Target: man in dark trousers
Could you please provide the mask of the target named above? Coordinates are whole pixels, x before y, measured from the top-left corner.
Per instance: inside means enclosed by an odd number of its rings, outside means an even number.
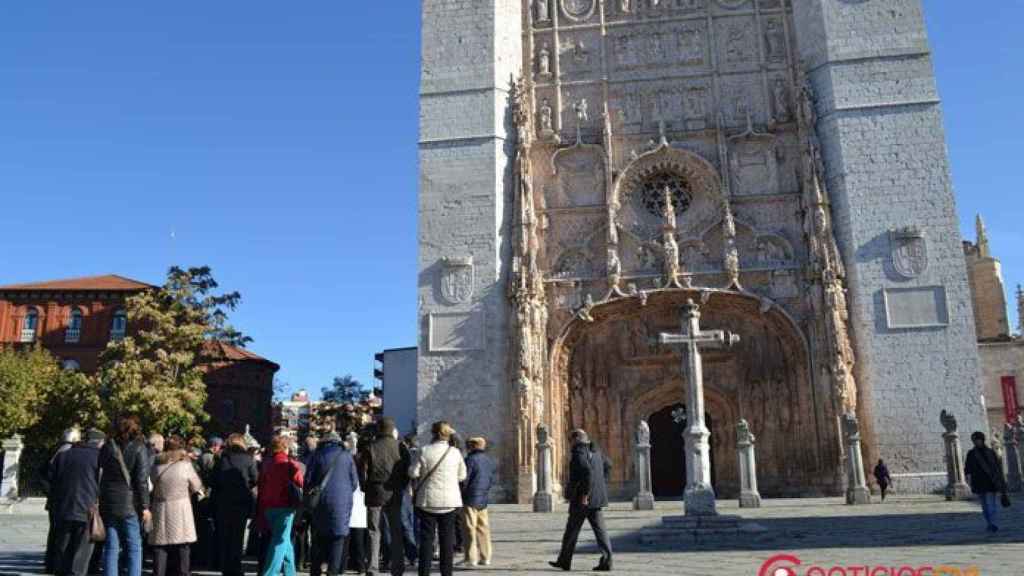
[[[969,451],[965,460],[965,474],[974,494],[978,495],[982,508],[983,516],[986,522],[988,532],[998,532],[998,510],[1000,503],[1000,495],[1006,496],[1007,486],[1001,460],[994,450],[987,445],[984,433],[977,431],[970,436],[974,447]]]
[[[57,529],[54,542],[55,572],[58,576],[83,576],[87,574],[94,546],[90,539],[89,526],[89,509],[97,504],[99,496],[99,454],[105,437],[103,433],[96,430],[89,430],[85,436],[85,440],[56,455],[52,464],[53,500],[55,504],[54,517]]]
[[[585,431],[578,429],[571,432],[570,439],[573,445],[570,464],[567,498],[570,504],[568,520],[564,535],[560,554],[557,560],[548,564],[569,572],[580,531],[585,519],[589,522],[602,555],[600,563],[592,570],[597,571],[612,571],[612,552],[603,517],[602,509],[608,505],[606,478],[610,465],[600,451],[593,447]]]
[[[393,575],[402,575],[404,568],[401,515],[402,493],[407,483],[408,458],[403,458],[394,421],[390,418],[384,418],[379,422],[376,437],[363,452],[361,465],[367,515],[367,526],[370,538],[370,557],[367,575],[374,574],[380,555],[383,528],[386,523],[390,538],[388,567]]]

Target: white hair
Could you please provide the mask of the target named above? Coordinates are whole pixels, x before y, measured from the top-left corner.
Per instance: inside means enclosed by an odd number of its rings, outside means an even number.
[[[71,444],[79,442],[81,439],[81,432],[77,426],[74,426],[66,430],[65,430],[62,436],[62,442]]]

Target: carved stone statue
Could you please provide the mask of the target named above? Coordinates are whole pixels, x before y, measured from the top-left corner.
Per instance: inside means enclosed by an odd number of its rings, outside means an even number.
[[[543,77],[551,76],[551,53],[548,44],[546,43],[539,49],[538,61],[539,75]]]
[[[621,293],[620,285],[622,268],[620,259],[615,248],[610,246],[607,251],[607,270],[609,287],[612,292]]]
[[[650,444],[650,429],[648,424],[645,420],[640,420],[638,424],[636,433],[637,437],[637,444],[642,446]]]
[[[785,122],[789,120],[791,116],[788,98],[788,92],[784,80],[780,77],[775,80],[772,87],[772,95],[775,112],[775,120],[778,122]]]
[[[539,22],[545,22],[550,20],[550,13],[549,0],[535,0],[536,16],[536,20]]]
[[[620,13],[625,14],[629,13],[631,10],[631,0],[619,0],[619,9]]]
[[[744,419],[740,419],[737,425],[737,442],[741,444],[745,443],[750,444],[755,442],[756,438],[751,431],[748,422]]]
[[[766,58],[770,61],[780,61],[785,59],[785,43],[784,32],[779,22],[771,19],[766,25],[765,31],[766,49]]]
[[[954,415],[946,410],[942,410],[940,414],[940,422],[948,434],[949,433],[958,432],[958,424]]]
[[[859,422],[856,416],[852,413],[844,413],[841,419],[843,432],[846,439],[849,440],[855,438],[859,440]]]
[[[663,266],[666,286],[677,285],[680,273],[679,256],[679,249],[673,230],[666,230],[663,234],[663,241],[664,261]]]
[[[553,132],[552,117],[553,111],[549,101],[546,97],[542,102],[539,112],[539,122],[542,133],[548,134]]]
[[[574,105],[574,109],[576,113],[578,123],[581,124],[589,121],[589,115],[588,108],[589,106],[587,101],[584,97]]]

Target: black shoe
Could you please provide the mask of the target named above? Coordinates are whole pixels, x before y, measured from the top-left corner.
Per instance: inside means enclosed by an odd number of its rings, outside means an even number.
[[[591,571],[598,572],[608,572],[612,571],[612,567],[610,563],[606,564],[602,562]]]
[[[554,568],[560,569],[564,571],[569,571],[571,570],[570,566],[565,565],[557,561],[550,561],[548,564]]]

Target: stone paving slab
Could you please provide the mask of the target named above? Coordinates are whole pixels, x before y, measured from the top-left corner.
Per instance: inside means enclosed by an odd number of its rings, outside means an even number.
[[[682,504],[659,502],[654,512],[633,512],[628,504],[615,504],[605,513],[616,556],[616,575],[757,576],[764,563],[776,554],[787,553],[800,558],[797,576],[817,576],[807,569],[815,565],[826,568],[819,576],[904,576],[897,571],[903,566],[915,567],[948,565],[963,568],[976,566],[983,576],[1024,576],[1024,501],[1002,512],[1003,531],[993,536],[985,532],[978,505],[974,502],[949,502],[933,497],[894,497],[884,504],[850,507],[838,499],[794,500],[767,500],[761,509],[739,509],[735,502],[720,502],[721,513],[738,515],[768,529],[756,538],[733,537],[718,539],[710,537],[699,542],[662,542],[655,546],[640,545],[640,530],[661,524],[663,515],[679,514]],[[546,565],[557,553],[566,517],[564,506],[549,514],[534,514],[525,506],[493,506],[491,515],[495,550],[494,566],[477,570],[458,570],[461,575],[503,576],[559,573]],[[45,516],[0,516],[0,574],[38,574],[46,526]],[[598,560],[590,528],[584,527],[574,567],[576,572],[588,573]],[[898,570],[873,574],[853,567],[893,567]],[[827,572],[834,566],[846,567],[843,571]]]

